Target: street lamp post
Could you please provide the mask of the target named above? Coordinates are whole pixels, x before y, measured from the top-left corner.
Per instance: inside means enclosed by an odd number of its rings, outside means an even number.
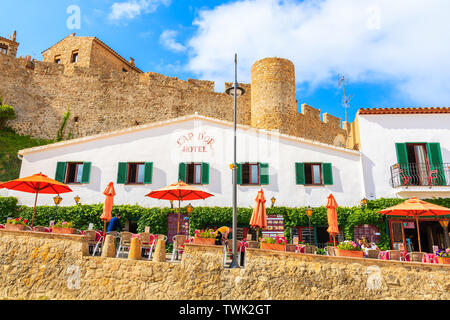
[[[361,204],[361,208],[363,211],[366,207],[368,202],[367,198],[363,198],[360,203]]]
[[[237,97],[243,95],[245,92],[245,90],[239,86],[237,79],[237,54],[235,54],[235,79],[234,86],[226,90],[226,93],[234,97],[234,156],[232,172],[233,180],[233,212],[232,235],[232,261],[229,268],[239,268],[239,265],[237,261],[236,234],[237,236],[237,159],[236,155],[237,145]]]
[[[306,213],[308,217],[309,221],[309,245],[312,245],[311,240],[312,240],[311,233],[311,218],[313,211],[311,207],[309,205],[306,210]]]
[[[74,199],[76,203],[76,205],[80,205],[79,204],[81,198],[77,195],[78,196],[74,197]]]

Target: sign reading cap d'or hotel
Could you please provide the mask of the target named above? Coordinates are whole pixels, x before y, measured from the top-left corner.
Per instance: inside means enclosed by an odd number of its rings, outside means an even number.
[[[215,138],[211,135],[210,135],[205,131],[198,131],[200,132],[193,131],[189,131],[179,136],[177,140],[177,144],[181,152],[188,153],[206,153],[213,150],[215,142]]]

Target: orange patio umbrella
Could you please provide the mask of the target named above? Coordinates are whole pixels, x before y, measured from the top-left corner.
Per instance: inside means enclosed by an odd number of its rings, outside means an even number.
[[[263,189],[261,189],[258,193],[257,198],[256,196],[255,203],[253,213],[251,217],[249,225],[252,227],[257,229],[257,230],[266,228],[267,226],[267,218],[265,205],[266,201]],[[258,230],[257,233],[258,235]]]
[[[381,213],[385,215],[400,216],[406,216],[415,217],[416,221],[417,230],[419,247],[419,251],[421,252],[421,245],[419,225],[418,216],[431,216],[450,215],[450,208],[440,206],[430,203],[426,202],[415,197],[414,197],[395,206],[379,211]]]
[[[41,173],[30,176],[14,180],[0,184],[0,188],[2,187],[11,190],[32,193],[36,193],[33,212],[32,223],[32,228],[34,225],[34,220],[38,195],[39,194],[58,194],[72,192],[72,190],[66,185],[62,183],[55,180],[49,178],[45,175]]]
[[[194,200],[199,200],[208,198],[214,196],[214,195],[196,188],[192,186],[188,185],[182,181],[176,183],[158,190],[153,191],[145,196],[149,197],[162,200],[176,200],[179,202],[178,223],[177,231],[179,234],[180,228],[181,201]]]
[[[105,236],[106,232],[106,223],[110,221],[112,219],[112,215],[111,214],[114,202],[114,198],[116,194],[115,191],[113,182],[110,182],[107,187],[103,193],[106,196],[103,208],[103,213],[100,218],[104,223],[104,231],[103,233]]]
[[[335,235],[339,233],[337,211],[337,209],[338,205],[333,195],[331,193],[329,197],[328,197],[327,206],[326,204],[327,210],[327,215],[329,228],[327,230],[328,233],[333,236],[334,247],[336,245]]]

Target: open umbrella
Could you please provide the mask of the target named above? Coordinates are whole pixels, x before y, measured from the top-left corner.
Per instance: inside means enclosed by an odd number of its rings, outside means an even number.
[[[72,192],[72,190],[66,185],[62,183],[55,180],[49,178],[45,175],[41,173],[30,176],[14,180],[0,184],[0,187],[6,188],[10,190],[32,193],[36,193],[33,212],[32,223],[32,228],[34,225],[34,220],[38,195],[39,194],[58,194]]]
[[[419,225],[418,216],[429,216],[450,215],[450,208],[440,206],[430,203],[426,202],[415,197],[414,197],[395,206],[379,211],[381,213],[385,215],[402,216],[408,216],[415,217],[416,221],[418,238],[419,248],[420,253],[421,251],[421,245]]]
[[[105,236],[106,232],[106,223],[110,221],[112,219],[112,215],[111,214],[114,202],[114,198],[116,194],[115,191],[113,182],[110,182],[107,187],[103,193],[106,196],[103,209],[103,213],[100,218],[104,223],[104,231],[103,233]]]
[[[336,242],[335,237],[336,234],[339,234],[338,222],[337,217],[337,210],[338,205],[333,195],[332,194],[328,197],[327,206],[326,204],[327,210],[327,215],[329,228],[327,230],[328,233],[333,236],[333,240],[334,246],[336,246]]]
[[[180,233],[180,223],[181,205],[181,201],[194,200],[199,200],[208,198],[214,196],[214,195],[196,188],[192,186],[188,185],[182,181],[179,182],[163,188],[158,190],[153,191],[145,196],[149,197],[162,200],[178,200],[179,204],[178,223],[177,232]]]
[[[266,201],[263,189],[261,189],[258,193],[257,198],[256,196],[255,203],[253,212],[249,225],[252,227],[257,229],[257,239],[258,237],[258,233],[259,229],[263,229],[267,227],[267,218],[265,205]]]

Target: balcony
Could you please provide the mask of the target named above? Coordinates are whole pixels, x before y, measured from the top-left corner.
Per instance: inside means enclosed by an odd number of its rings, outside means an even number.
[[[405,188],[403,189],[414,188],[427,187],[430,189],[435,187],[450,186],[450,163],[429,164],[425,163],[410,163],[406,164],[396,164],[390,167],[391,175],[391,184],[393,188]]]

